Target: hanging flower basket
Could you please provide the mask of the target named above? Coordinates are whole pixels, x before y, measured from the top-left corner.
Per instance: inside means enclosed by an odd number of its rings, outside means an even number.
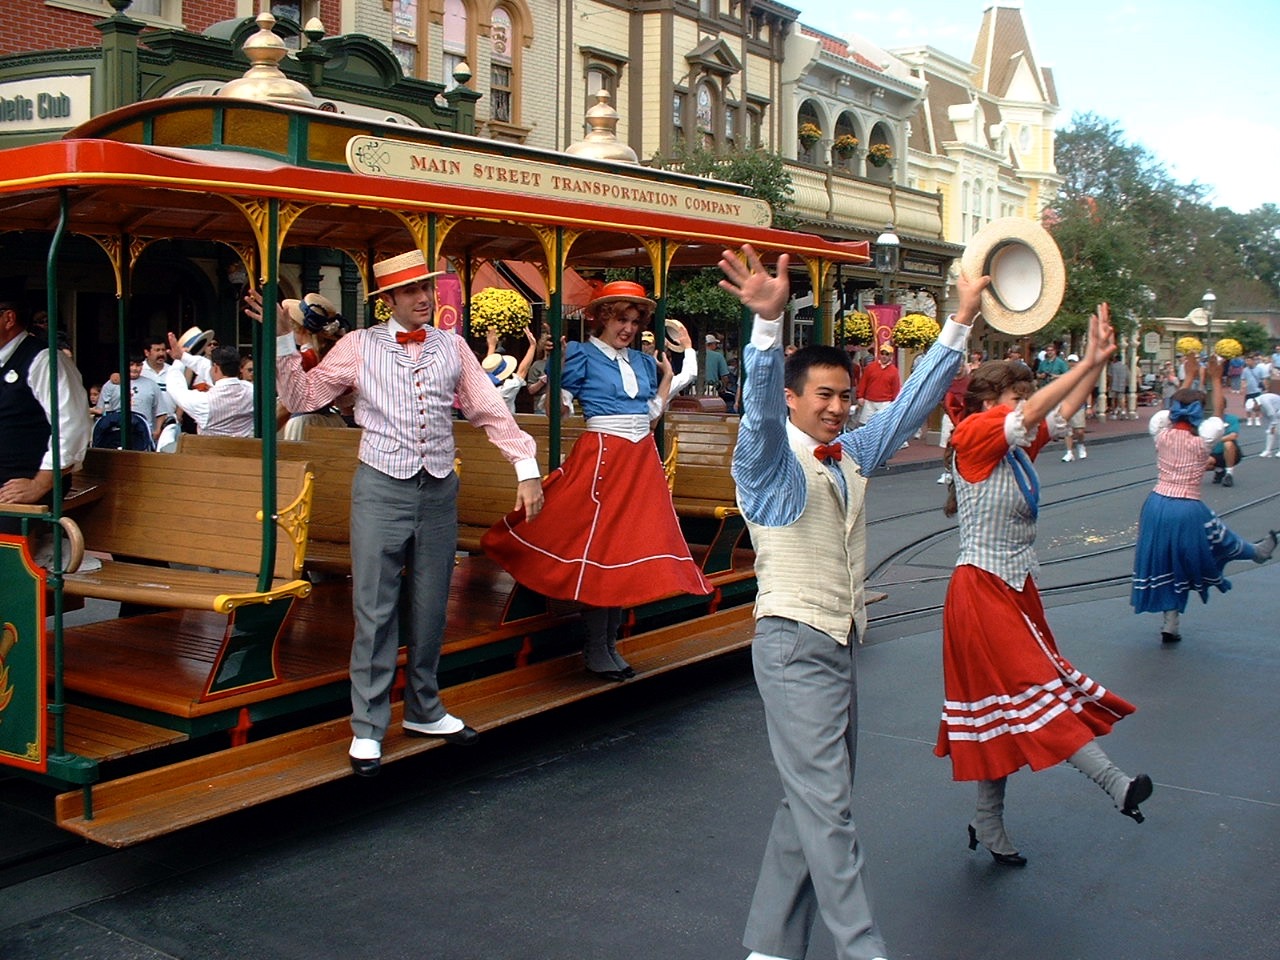
[[[858,139],[850,134],[843,134],[837,137],[833,144],[833,150],[841,159],[848,159],[853,156],[859,143]]]
[[[869,147],[867,157],[869,162],[875,166],[880,167],[886,166],[893,158],[893,154],[892,149],[889,144],[883,143],[873,144]]]
[[[892,330],[891,340],[894,345],[901,348],[920,350],[926,349],[935,342],[940,332],[940,326],[935,320],[923,314],[913,313],[899,319]]]
[[[520,333],[532,321],[532,312],[529,302],[517,292],[508,289],[489,287],[474,295],[471,300],[470,327],[473,336],[483,336],[489,328],[495,328],[499,334],[505,336]]]
[[[872,343],[873,333],[872,319],[867,313],[859,311],[849,311],[844,314],[841,327],[843,338],[846,343],[867,344]]]
[[[1214,346],[1214,352],[1222,359],[1229,360],[1243,355],[1243,348],[1241,344],[1238,340],[1231,338],[1225,338],[1216,342]]]
[[[801,144],[807,149],[813,146],[822,136],[822,129],[812,122],[805,122],[800,125],[798,132],[798,138]]]
[[[1183,355],[1199,355],[1203,349],[1203,344],[1201,340],[1192,336],[1184,336],[1179,338],[1176,342],[1175,348],[1178,354]]]

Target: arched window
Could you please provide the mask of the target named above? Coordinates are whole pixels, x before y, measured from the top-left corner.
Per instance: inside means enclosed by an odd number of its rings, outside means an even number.
[[[500,6],[493,11],[491,29],[490,107],[492,120],[509,123],[516,122],[514,103],[516,54],[511,13],[506,7]]]
[[[457,85],[453,78],[454,72],[461,63],[468,61],[469,47],[469,19],[467,7],[462,0],[445,0],[442,37],[443,41],[443,51],[440,81],[447,89],[451,89]]]
[[[696,92],[696,123],[698,130],[704,134],[714,135],[715,128],[714,123],[715,117],[716,95],[710,84],[704,81],[697,84]]]

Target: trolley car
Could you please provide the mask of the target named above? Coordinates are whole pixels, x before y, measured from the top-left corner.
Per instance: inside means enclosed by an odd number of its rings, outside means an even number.
[[[350,593],[343,566],[347,492],[355,458],[355,429],[318,431],[299,442],[277,441],[274,423],[274,339],[255,333],[258,439],[185,438],[177,454],[92,449],[82,469],[56,485],[53,509],[15,509],[30,529],[67,529],[71,549],[56,545],[50,571],[35,568],[23,538],[7,538],[0,551],[6,643],[0,651],[0,760],[63,787],[54,804],[59,825],[107,845],[124,846],[348,774],[347,661],[351,632]],[[461,276],[463,292],[482,263],[499,260],[536,264],[546,291],[546,316],[558,345],[564,324],[563,278],[567,269],[649,268],[659,304],[671,271],[713,265],[725,248],[751,243],[766,256],[788,251],[824,304],[843,264],[867,260],[866,243],[839,243],[769,227],[769,209],[736,186],[623,164],[588,160],[453,134],[365,122],[312,109],[219,97],[147,101],[98,117],[58,141],[0,153],[0,242],[32,253],[44,265],[49,317],[58,317],[67,237],[90,238],[114,276],[123,343],[138,262],[157,243],[223,244],[263,290],[268,333],[274,325],[282,255],[302,247],[342,252],[367,282],[372,261],[414,246]],[[461,483],[459,556],[451,595],[442,674],[451,707],[481,731],[611,688],[586,674],[563,638],[577,616],[572,607],[526,593],[466,540],[510,508],[515,479],[476,429],[455,430]],[[675,597],[630,612],[626,656],[645,677],[748,644],[754,583],[726,467],[736,428],[731,418],[669,413],[664,432],[677,510],[717,592],[710,598]],[[88,597],[149,604],[156,612],[64,627],[64,608]],[[554,411],[526,423],[549,470],[574,427]],[[402,738],[395,723],[384,745],[384,763],[427,749],[435,742]],[[86,549],[102,569],[81,568]],[[551,396],[560,392],[553,362]]]

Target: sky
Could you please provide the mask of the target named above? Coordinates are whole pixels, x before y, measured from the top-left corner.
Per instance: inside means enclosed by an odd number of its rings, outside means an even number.
[[[1061,108],[1056,127],[1068,127],[1076,113],[1093,113],[1117,123],[1128,142],[1141,144],[1180,182],[1210,186],[1209,202],[1245,213],[1265,203],[1280,203],[1280,4],[1277,0],[1073,0],[1021,0],[1023,15],[1039,65],[1053,68]],[[885,49],[925,44],[962,59],[970,59],[988,0],[900,0],[896,3],[851,4],[849,0],[784,0],[802,12],[801,22],[836,36],[859,35]]]

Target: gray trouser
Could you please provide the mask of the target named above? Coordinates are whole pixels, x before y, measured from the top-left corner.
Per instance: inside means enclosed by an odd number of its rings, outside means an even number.
[[[747,949],[782,958],[804,958],[812,925],[819,912],[834,938],[838,960],[866,960],[886,954],[883,941],[872,918],[864,882],[864,862],[852,814],[852,788],[856,756],[857,706],[854,644],[841,645],[820,631],[784,618],[768,617],[758,620],[752,648],[756,682],[764,704],[770,746],[785,793],[774,818],[743,939]]]
[[[456,501],[458,484],[456,473],[439,479],[423,472],[408,480],[398,480],[362,463],[353,478],[350,526],[353,601],[355,628],[350,664],[353,733],[356,737],[382,740],[391,719],[390,694],[400,642],[407,646],[405,720],[430,723],[446,715],[440,700],[437,677],[457,535]]]

